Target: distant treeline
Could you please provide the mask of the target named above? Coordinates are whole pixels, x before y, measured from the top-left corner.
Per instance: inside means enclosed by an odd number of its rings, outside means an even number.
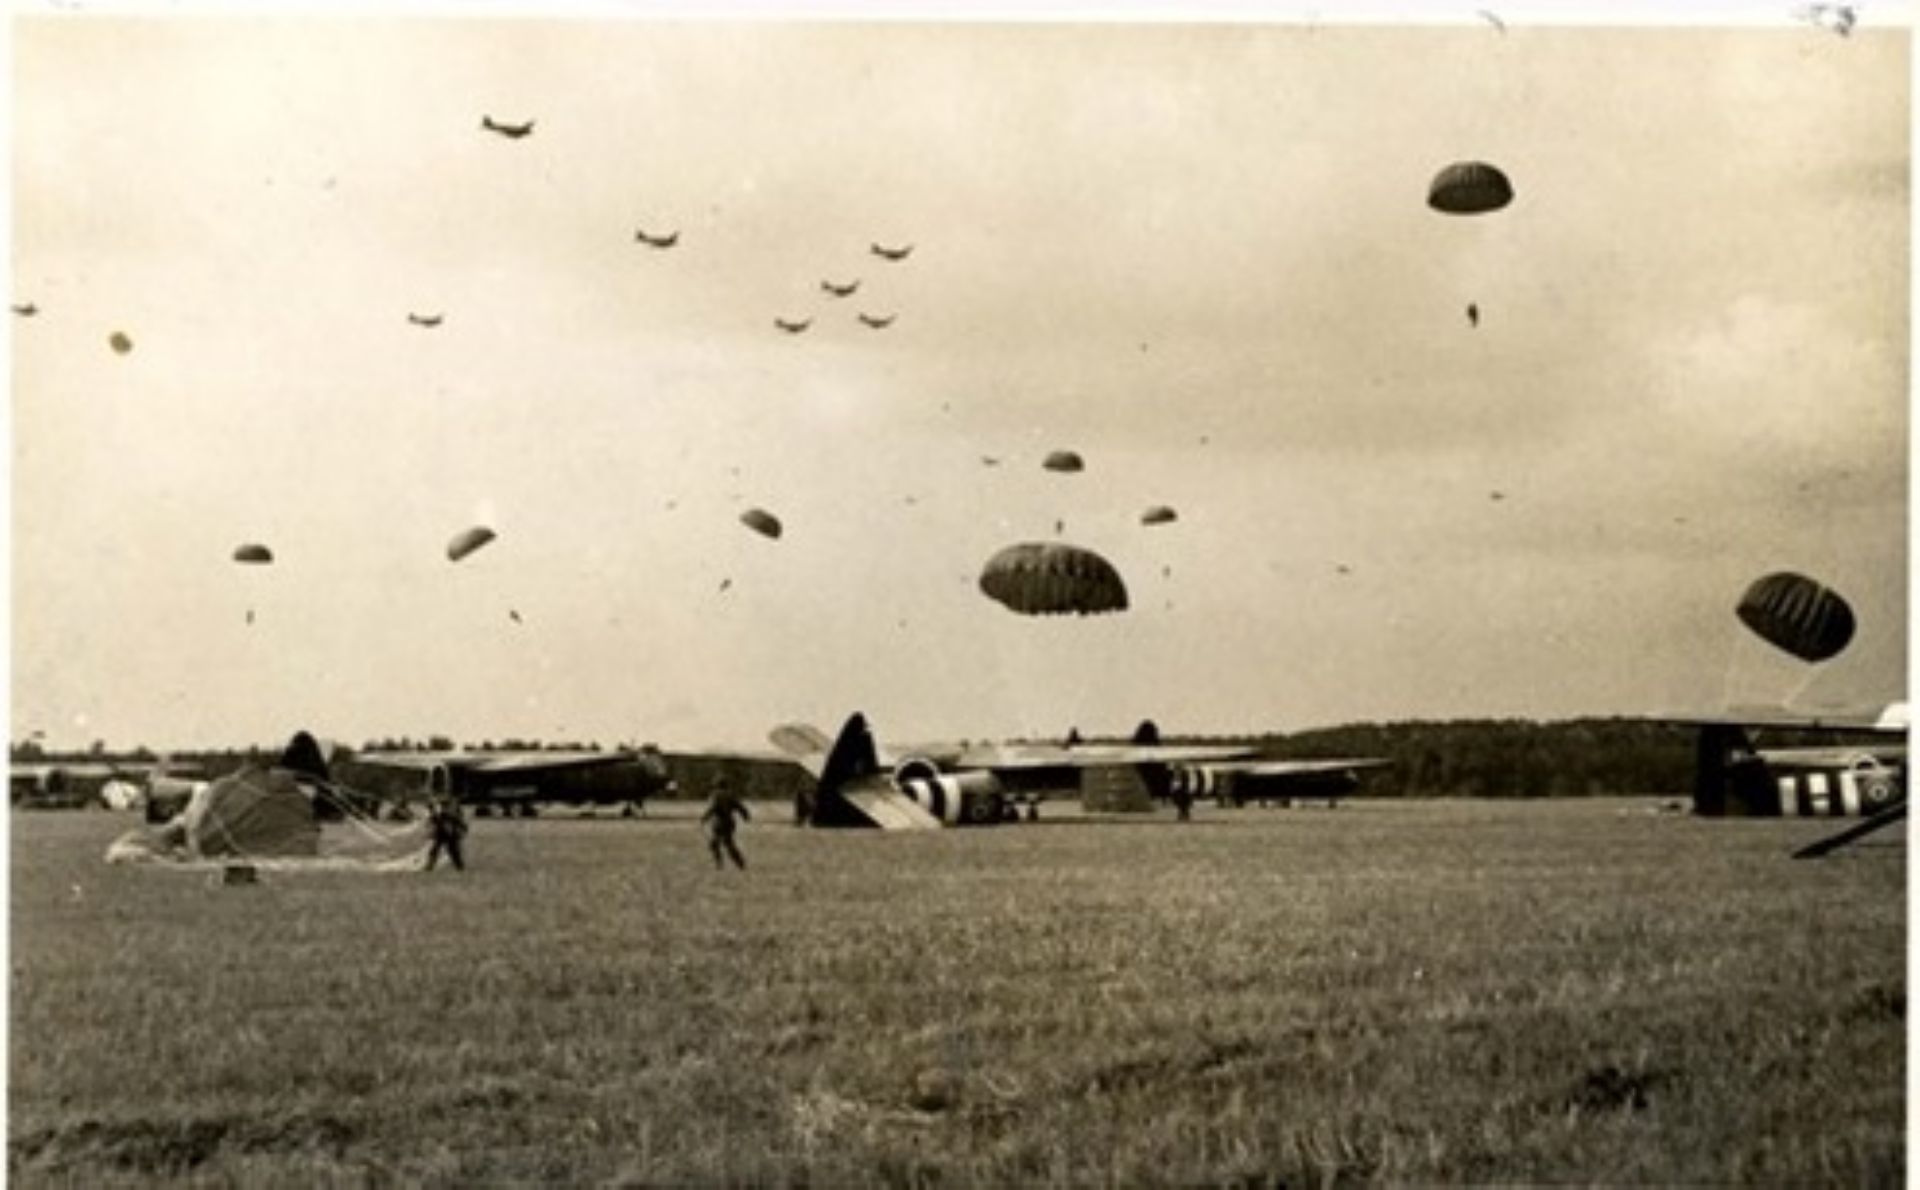
[[[1552,797],[1680,793],[1692,788],[1696,745],[1696,729],[1684,725],[1628,719],[1609,718],[1540,723],[1524,720],[1475,720],[1347,725],[1249,741],[1281,757],[1384,757],[1393,767],[1364,774],[1361,793],[1372,796]]]
[[[1692,788],[1695,730],[1683,725],[1633,719],[1594,718],[1544,723],[1516,719],[1366,723],[1279,735],[1172,739],[1165,742],[1245,743],[1278,757],[1383,757],[1393,766],[1364,775],[1362,796],[1545,797],[1680,793]],[[669,753],[664,756],[682,797],[703,797],[722,778],[745,797],[786,800],[812,783],[796,766],[776,761]],[[259,747],[173,754],[171,760],[213,777],[251,763],[272,762],[279,749]],[[152,760],[153,752],[45,754],[30,743],[11,748],[15,763],[73,761]],[[407,740],[377,741],[380,747],[446,747],[450,741],[435,737],[417,744]],[[503,740],[491,746],[536,750],[540,743]],[[566,747],[596,749],[592,743]]]

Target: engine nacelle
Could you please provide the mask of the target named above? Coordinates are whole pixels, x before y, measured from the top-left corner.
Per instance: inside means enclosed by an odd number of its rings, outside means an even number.
[[[894,787],[946,825],[986,825],[1001,822],[1009,816],[1004,788],[991,772],[980,771],[951,774],[942,773],[932,761],[914,757],[898,765],[893,772]]]

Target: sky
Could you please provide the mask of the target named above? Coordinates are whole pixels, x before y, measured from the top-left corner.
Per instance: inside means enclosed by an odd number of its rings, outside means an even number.
[[[300,728],[351,742],[404,734],[755,747],[773,724],[867,713],[884,739],[1128,731],[1143,716],[1179,733],[1286,731],[1364,720],[1645,715],[1747,702],[1857,703],[1904,697],[1908,611],[1910,30],[1864,23],[1845,38],[1803,22],[1603,28],[1446,14],[1447,23],[1254,20],[895,21],[404,15],[361,8],[349,17],[216,13],[19,16],[12,24],[10,303],[11,445],[9,730],[56,747],[269,744]],[[1021,617],[980,592],[985,560],[1015,541],[1062,541],[1101,552],[1126,579],[1130,608],[1102,617]],[[1746,584],[1776,570],[1804,571],[1847,597],[1860,629],[1841,657],[1810,666],[1759,642],[1732,614]],[[1432,176],[1456,160],[1494,162],[1513,180],[1511,206],[1466,218],[1427,207]],[[456,563],[446,543],[476,523],[498,538]],[[784,522],[777,541],[739,523],[756,506]],[[1079,475],[1041,468],[1062,447],[1086,458]],[[535,124],[523,139],[486,132],[481,118]],[[270,546],[271,566],[232,562],[244,542]]]

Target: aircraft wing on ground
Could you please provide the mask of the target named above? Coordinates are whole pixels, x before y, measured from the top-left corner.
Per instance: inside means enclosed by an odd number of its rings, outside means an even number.
[[[478,806],[483,814],[495,808],[529,817],[536,802],[557,802],[579,805],[624,805],[630,810],[672,784],[664,759],[657,752],[624,750],[609,751],[501,751],[378,752],[346,755],[335,762],[337,770],[365,778],[365,770],[419,774],[416,782],[380,781],[387,791],[408,794],[451,793],[462,802]]]

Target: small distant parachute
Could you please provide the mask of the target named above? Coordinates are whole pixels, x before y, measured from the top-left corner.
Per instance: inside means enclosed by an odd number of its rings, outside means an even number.
[[[530,134],[534,129],[535,122],[530,120],[518,125],[496,121],[489,115],[484,115],[480,126],[485,130],[490,131],[510,139],[520,139]]]
[[[1470,161],[1450,164],[1438,172],[1430,184],[1428,205],[1436,211],[1449,214],[1466,215],[1493,212],[1506,206],[1513,200],[1513,190],[1507,177],[1496,167],[1487,163]]]
[[[857,316],[860,322],[872,329],[883,329],[889,326],[898,315],[890,315],[883,317],[870,315],[863,312]]]
[[[496,535],[493,530],[485,526],[475,526],[462,531],[449,541],[445,551],[450,561],[459,561],[493,541]]]
[[[38,313],[38,307],[30,301],[25,303],[11,305],[12,312],[23,317],[32,317]]]
[[[643,230],[636,230],[635,237],[636,241],[656,249],[668,249],[674,247],[677,243],[680,233],[678,229],[672,232],[664,235],[650,235]]]
[[[1068,544],[1028,542],[1009,546],[996,553],[986,564],[978,580],[982,592],[1012,610],[1023,615],[1102,614],[1125,610],[1129,604],[1125,584],[1112,564],[1095,552]]]
[[[1043,463],[1044,468],[1051,471],[1066,473],[1076,473],[1084,470],[1084,462],[1076,452],[1069,450],[1058,450],[1048,453]]]
[[[1146,525],[1158,525],[1171,523],[1177,520],[1177,513],[1173,508],[1163,505],[1148,508],[1141,516],[1141,524]]]
[[[1810,578],[1793,572],[1779,572],[1759,578],[1746,590],[1735,610],[1740,620],[1754,633],[1781,649],[1807,662],[1820,662],[1835,656],[1845,649],[1856,630],[1853,611],[1841,595]]]
[[[779,519],[769,512],[757,507],[748,510],[740,515],[739,519],[743,524],[768,538],[778,540],[782,535],[783,527]]]
[[[784,319],[776,318],[773,323],[781,330],[789,334],[796,334],[806,331],[811,325],[811,319],[800,321],[789,321]]]
[[[124,355],[131,351],[133,344],[131,340],[124,332],[115,331],[109,338],[109,345],[116,353]]]
[[[835,297],[847,297],[856,292],[860,285],[860,280],[856,279],[851,282],[838,284],[825,280],[820,281],[821,289]]]
[[[268,564],[273,562],[273,554],[267,546],[257,543],[245,543],[235,549],[232,556],[234,562],[248,564]]]
[[[434,328],[440,326],[444,318],[444,314],[425,315],[409,312],[408,321],[413,325],[425,328]]]
[[[876,243],[870,243],[870,250],[873,254],[889,261],[899,261],[904,259],[913,251],[914,245],[910,244],[895,248],[886,247]]]

